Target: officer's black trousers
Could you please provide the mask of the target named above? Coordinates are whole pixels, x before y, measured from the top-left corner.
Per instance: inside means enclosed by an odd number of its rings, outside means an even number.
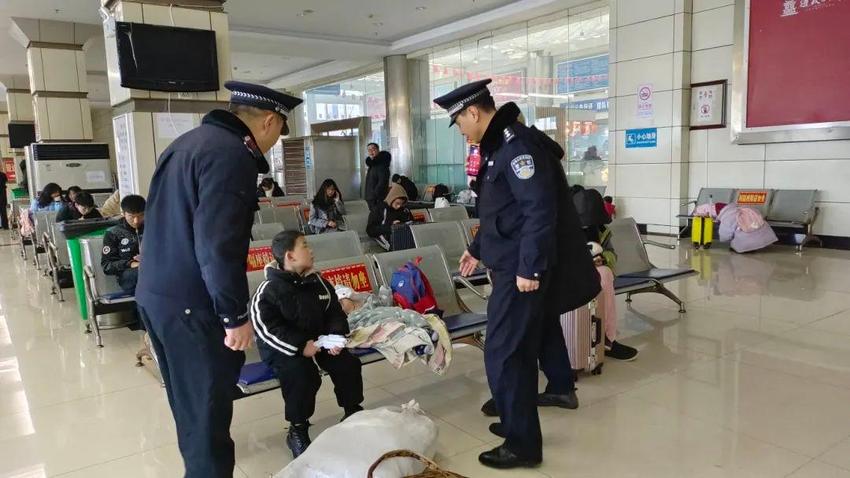
[[[139,310],[155,351],[176,425],[179,445],[186,469],[185,478],[232,478],[235,463],[234,444],[230,437],[230,429],[235,388],[245,357],[244,353],[231,351],[224,344],[224,330],[212,310],[193,309],[187,313],[182,310],[168,313],[139,306]]]
[[[562,395],[567,394],[575,390],[575,379],[566,346],[564,333],[560,323],[560,315],[557,310],[558,299],[554,296],[555,291],[551,287],[547,292],[548,297],[545,301],[545,319],[539,354],[539,365],[547,379],[546,393]]]
[[[262,358],[274,371],[281,385],[281,391],[285,404],[285,419],[292,424],[306,424],[315,411],[316,397],[322,381],[317,365],[329,375],[333,383],[338,405],[344,409],[346,415],[360,410],[363,399],[363,384],[361,372],[362,363],[345,349],[335,357],[324,351],[315,355],[315,360],[299,355],[292,357],[274,350],[258,341],[258,345]]]
[[[484,355],[487,377],[506,435],[505,446],[521,457],[529,459],[542,459],[542,440],[537,406],[538,356],[542,341],[542,334],[546,325],[543,300],[548,280],[541,281],[541,288],[534,292],[519,292],[516,286],[516,277],[514,273],[492,271],[493,290],[488,303],[488,324]],[[563,345],[563,334],[559,335]]]

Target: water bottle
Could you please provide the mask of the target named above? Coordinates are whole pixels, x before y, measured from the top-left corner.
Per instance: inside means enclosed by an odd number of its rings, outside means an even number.
[[[393,306],[392,291],[387,286],[383,285],[379,288],[378,299],[381,306]]]

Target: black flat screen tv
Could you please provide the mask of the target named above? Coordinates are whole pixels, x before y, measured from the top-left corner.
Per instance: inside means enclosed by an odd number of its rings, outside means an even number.
[[[35,125],[31,123],[8,123],[9,145],[12,148],[25,148],[36,141]]]
[[[215,31],[122,22],[116,22],[116,38],[118,50],[119,67],[122,87],[167,92],[194,92],[215,91],[219,90],[219,80]]]

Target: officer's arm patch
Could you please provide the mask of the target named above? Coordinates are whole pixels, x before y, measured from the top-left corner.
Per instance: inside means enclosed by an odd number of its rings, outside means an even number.
[[[511,167],[515,175],[520,179],[524,180],[533,177],[535,170],[534,162],[532,156],[527,154],[523,154],[514,158],[511,162]]]
[[[102,254],[104,255],[108,255],[111,251],[111,248],[108,246],[104,246],[102,250]]]

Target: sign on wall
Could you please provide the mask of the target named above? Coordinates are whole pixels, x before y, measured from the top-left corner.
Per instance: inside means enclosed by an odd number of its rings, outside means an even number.
[[[608,54],[563,62],[556,64],[557,88],[557,93],[562,94],[595,89],[599,89],[608,87],[608,77],[609,73]]]
[[[654,114],[653,97],[653,84],[643,84],[638,87],[637,94],[637,118],[652,118]]]
[[[15,158],[6,157],[8,158],[3,158],[3,167],[2,172],[4,172],[7,178],[8,183],[17,183],[16,173],[15,168]]]
[[[643,129],[630,129],[625,131],[625,148],[652,148],[657,147],[657,128],[645,128]]]

